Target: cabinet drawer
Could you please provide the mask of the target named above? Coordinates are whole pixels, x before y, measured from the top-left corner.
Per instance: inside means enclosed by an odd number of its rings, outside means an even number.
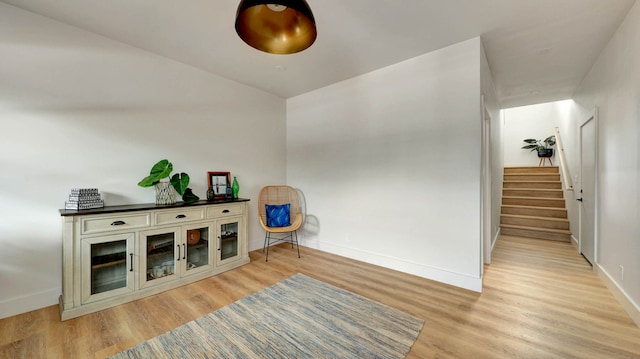
[[[216,206],[207,208],[207,218],[216,218],[228,216],[233,215],[237,215],[242,214],[242,205],[237,203],[235,204],[229,204]]]
[[[179,223],[191,221],[204,219],[204,209],[200,208],[185,208],[185,209],[157,212],[155,213],[156,224],[166,224]]]
[[[95,233],[137,228],[142,228],[150,226],[150,213],[138,213],[140,214],[125,215],[111,216],[89,217],[81,219],[81,230],[82,234],[86,234]]]

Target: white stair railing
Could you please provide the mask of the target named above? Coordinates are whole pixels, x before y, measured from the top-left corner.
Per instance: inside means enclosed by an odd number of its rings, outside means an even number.
[[[560,161],[560,166],[562,174],[565,190],[570,191],[574,190],[572,182],[566,162],[565,154],[560,135],[559,128],[555,126],[554,130],[554,134],[556,139],[556,143],[559,161]]]

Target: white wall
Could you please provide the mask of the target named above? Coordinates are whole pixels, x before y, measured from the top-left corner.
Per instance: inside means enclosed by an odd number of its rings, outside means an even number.
[[[475,290],[481,290],[480,233],[480,145],[481,138],[480,69],[481,44],[479,37],[287,100],[287,182],[304,193],[308,205],[303,244],[315,248]]]
[[[501,117],[501,113],[500,106],[497,99],[490,68],[483,48],[481,48],[481,91],[483,95],[486,108],[491,118],[490,129],[490,170],[489,179],[491,183],[491,213],[489,214],[491,218],[491,236],[489,244],[485,244],[484,253],[484,263],[491,263],[490,252],[494,246],[499,234],[504,162],[503,143],[503,121]]]
[[[570,112],[571,100],[511,108],[503,110],[505,122],[504,127],[504,156],[505,166],[538,166],[539,160],[536,152],[530,152],[530,150],[521,149],[525,144],[523,140],[529,138],[533,138],[542,140],[554,134],[554,128],[558,127],[567,122],[570,116]],[[554,146],[554,154],[551,159],[554,166],[558,166],[559,162],[557,154],[557,146]]]
[[[588,119],[594,108],[598,108],[599,149],[598,154],[598,181],[597,210],[599,218],[597,235],[597,249],[598,253],[596,266],[612,281],[631,303],[636,315],[636,322],[640,323],[640,175],[640,3],[636,2],[627,17],[605,49],[575,94],[574,99],[578,107],[575,113],[576,128]],[[624,268],[624,280],[620,268],[621,264]]]
[[[285,100],[196,69],[0,3],[0,180],[0,318],[57,303],[61,288],[61,220],[58,212],[72,187],[99,187],[108,205],[154,202],[153,188],[139,188],[136,183],[145,176],[156,161],[167,157],[178,171],[188,172],[192,179],[190,186],[201,199],[205,197],[207,171],[229,171],[238,176],[241,185],[240,196],[252,199],[250,210],[254,212],[258,191],[265,183],[284,183],[286,179]],[[250,249],[261,248],[263,235],[255,216],[250,216]]]

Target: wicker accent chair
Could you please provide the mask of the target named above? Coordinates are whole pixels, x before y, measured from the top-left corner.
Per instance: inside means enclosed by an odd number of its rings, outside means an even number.
[[[263,251],[266,250],[266,254],[265,261],[268,261],[269,245],[282,241],[290,242],[293,248],[294,242],[297,248],[298,259],[300,256],[299,246],[297,236],[297,231],[301,226],[303,222],[303,217],[297,192],[294,188],[284,185],[270,185],[262,188],[259,195],[258,204],[258,208],[260,223],[264,230],[266,230]],[[280,227],[269,227],[266,206],[280,206],[290,204],[289,213],[289,221],[288,225]]]

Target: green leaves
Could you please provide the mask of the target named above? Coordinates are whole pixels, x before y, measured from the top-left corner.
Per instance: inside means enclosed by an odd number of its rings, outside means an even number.
[[[189,188],[187,188],[182,196],[183,201],[187,204],[193,203],[199,200],[199,197],[193,193],[191,189]]]
[[[180,196],[183,196],[188,185],[190,180],[189,175],[185,173],[181,173],[179,174],[175,174],[172,176],[170,181],[172,185]]]
[[[151,168],[150,175],[141,180],[138,185],[142,187],[150,187],[155,185],[163,179],[168,178],[173,170],[173,164],[166,159],[162,159]],[[200,198],[192,193],[188,186],[190,179],[189,175],[183,172],[178,174],[174,174],[170,179],[170,183],[179,195],[183,197],[183,200],[187,203],[192,203],[198,200]]]
[[[529,149],[533,152],[538,150],[551,148],[552,146],[556,144],[556,140],[554,135],[552,135],[543,140],[539,140],[528,138],[530,139],[524,139],[523,141],[528,144],[520,148],[523,149]]]
[[[146,177],[138,183],[139,186],[144,187],[150,187],[154,185],[164,178],[168,178],[173,169],[173,165],[166,158],[156,163],[152,168],[150,172],[150,175]]]
[[[543,142],[547,144],[547,148],[548,148],[556,144],[556,139],[554,135],[547,137]]]

